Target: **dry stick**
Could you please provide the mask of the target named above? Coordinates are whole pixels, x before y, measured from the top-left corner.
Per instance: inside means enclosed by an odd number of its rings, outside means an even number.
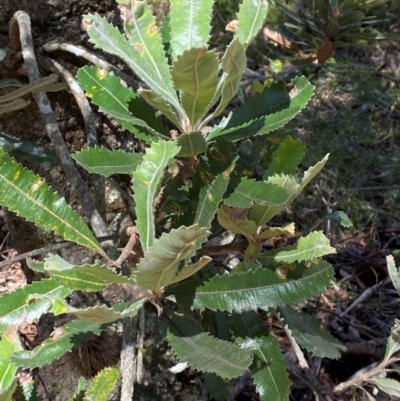
[[[88,100],[85,94],[79,85],[77,81],[73,78],[72,74],[56,61],[46,57],[39,57],[39,63],[52,72],[60,73],[68,85],[78,105],[83,117],[84,121],[85,132],[87,136],[87,141],[89,146],[92,147],[98,144],[97,135],[94,116]],[[99,175],[94,175],[94,181],[93,179],[95,204],[101,215],[105,218],[106,211],[105,194],[105,180]]]
[[[317,401],[323,401],[324,399],[320,391],[321,386],[311,370],[306,360],[302,351],[297,343],[293,337],[287,325],[283,325],[283,329],[285,333],[291,344],[292,348],[295,353],[298,360],[300,366],[306,374],[309,381],[311,385]]]
[[[84,209],[85,214],[89,217],[93,230],[98,237],[103,237],[109,235],[107,228],[96,208],[93,200],[71,157],[68,149],[64,141],[56,120],[53,111],[46,94],[42,92],[34,92],[33,96],[42,114],[45,124],[45,128],[51,140],[56,153],[65,173],[75,190]],[[31,27],[29,15],[26,12],[18,11],[14,15],[10,23],[10,32],[17,23],[19,28],[20,43],[22,47],[22,53],[27,69],[30,82],[33,82],[41,78],[34,52],[31,33]],[[102,246],[112,259],[116,259],[117,253],[111,240],[102,241]]]
[[[372,287],[362,293],[362,295],[355,300],[346,310],[339,315],[339,317],[333,320],[328,324],[331,325],[337,322],[338,318],[342,318],[346,315],[357,306],[361,303],[363,302],[371,296],[378,290],[385,285],[391,282],[391,278],[387,277],[382,281],[378,283]]]
[[[74,187],[81,202],[86,215],[89,216],[92,227],[98,237],[103,237],[109,235],[107,228],[99,213],[95,208],[93,200],[75,166],[58,127],[55,117],[46,94],[38,92],[33,95],[43,116],[46,128],[61,164],[68,178]],[[27,13],[18,11],[11,20],[10,25],[10,32],[15,33],[16,25],[19,26],[19,32],[22,49],[23,58],[27,67],[30,82],[40,79],[40,76],[33,48],[30,19]],[[121,366],[122,378],[121,401],[127,401],[132,399],[133,389],[133,378],[131,375],[131,368],[134,363],[135,358],[133,345],[133,334],[136,324],[132,318],[127,318],[124,322],[124,342],[126,349],[123,347],[121,354]],[[112,259],[116,259],[118,253],[111,240],[101,242],[102,246]]]
[[[37,256],[48,252],[52,252],[69,247],[76,244],[70,242],[64,242],[60,243],[54,244],[48,246],[33,250],[34,251],[27,252],[16,256],[6,260],[2,262],[0,262],[0,269],[4,267],[20,261],[27,258]]]
[[[388,366],[392,364],[393,363],[398,362],[400,359],[396,357],[395,357],[388,360],[384,360],[378,365],[367,372],[359,376],[342,383],[341,383],[333,388],[333,392],[340,392],[355,384],[361,383],[366,380],[378,374]]]
[[[61,50],[69,52],[77,56],[85,59],[93,64],[103,68],[108,71],[112,71],[123,80],[132,87],[136,89],[139,87],[139,82],[130,76],[120,71],[116,67],[109,63],[101,59],[97,56],[91,53],[84,48],[83,47],[70,44],[62,43],[51,43],[43,45],[43,49],[48,52],[53,52]]]

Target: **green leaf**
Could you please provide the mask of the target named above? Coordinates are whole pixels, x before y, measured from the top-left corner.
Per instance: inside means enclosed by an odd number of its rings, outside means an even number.
[[[107,401],[110,394],[113,389],[116,385],[119,377],[119,368],[112,368],[108,367],[101,370],[92,380],[86,391],[85,396],[85,401]]]
[[[168,319],[167,333],[166,337],[171,347],[179,360],[186,362],[194,368],[203,372],[215,373],[223,378],[233,379],[243,374],[251,363],[251,358],[248,352],[244,351],[237,345],[212,337],[207,333],[203,332],[192,320],[182,315],[174,314]]]
[[[337,222],[343,226],[344,227],[352,227],[353,225],[347,214],[342,211],[335,211],[335,212],[325,215],[324,218],[329,220]]]
[[[302,270],[302,276],[293,281],[286,278],[282,278],[276,273],[268,269],[260,268],[242,273],[219,276],[215,276],[203,285],[197,288],[193,303],[196,308],[204,309],[234,311],[238,312],[250,310],[255,310],[259,308],[266,310],[271,307],[288,304],[294,304],[317,295],[327,287],[333,278],[333,270],[330,264],[322,261],[317,264],[313,264],[310,268]]]
[[[187,50],[174,61],[171,71],[173,81],[176,89],[180,91],[180,98],[184,109],[189,118],[192,128],[194,128],[197,121],[208,111],[208,107],[214,96],[218,84],[217,77],[219,66],[218,58],[215,50],[209,52],[204,48],[195,48]]]
[[[256,386],[256,391],[260,396],[260,400],[264,401],[275,400],[288,400],[290,392],[290,383],[286,369],[284,357],[275,339],[270,335],[264,335],[253,339],[249,338],[239,342],[243,348],[251,352],[253,356],[253,361],[250,370],[252,373],[253,381]]]
[[[274,266],[284,264],[289,264],[295,262],[308,261],[317,259],[328,254],[336,253],[335,248],[331,247],[329,239],[324,235],[322,231],[314,231],[304,237],[300,237],[296,244],[278,248],[264,253],[258,260],[260,261],[263,266],[273,265]]]
[[[251,208],[254,204],[262,206],[278,206],[286,203],[290,199],[290,194],[283,188],[267,182],[257,181],[254,179],[250,179],[243,177],[240,183],[235,190],[224,202],[229,206],[244,208]]]
[[[10,358],[15,351],[22,349],[22,345],[20,344],[19,335],[15,332],[11,332],[5,335],[2,335],[0,342],[0,398],[11,388],[12,388],[16,381],[17,366],[10,362]]]
[[[9,156],[0,147],[0,204],[7,207],[21,216],[41,227],[53,231],[67,240],[72,241],[89,248],[105,256],[105,254],[100,245],[81,218],[66,202],[64,198],[60,198],[58,194],[53,192],[43,179],[21,165]]]
[[[398,380],[383,377],[379,377],[375,376],[375,377],[370,378],[366,381],[378,387],[380,390],[393,397],[400,397],[400,384]]]
[[[297,181],[293,176],[283,175],[275,175],[268,178],[268,183],[276,186],[280,187],[286,191],[289,195],[287,202],[277,206],[263,206],[258,204],[254,205],[249,214],[249,219],[255,222],[258,227],[266,223],[279,213],[289,204],[290,204],[298,193],[300,186]]]
[[[137,282],[141,287],[155,291],[174,282],[179,270],[183,267],[180,262],[184,263],[185,259],[191,257],[205,240],[208,233],[207,228],[201,228],[195,224],[189,227],[182,226],[177,229],[173,229],[168,233],[163,233],[159,239],[155,240],[153,245],[148,251],[144,259],[141,260],[138,266]]]
[[[205,387],[209,395],[210,399],[217,400],[225,400],[230,395],[229,382],[223,379],[214,373],[203,373],[202,378]]]
[[[181,149],[178,155],[180,157],[193,157],[205,152],[207,145],[202,132],[198,131],[194,131],[196,132],[185,133],[178,136],[177,142]]]
[[[219,96],[215,98],[216,102],[221,95],[221,101],[216,109],[207,120],[208,121],[218,115],[223,111],[224,111],[229,102],[236,94],[239,88],[240,81],[245,70],[247,60],[244,47],[239,40],[235,39],[228,46],[221,61],[223,70],[223,74],[218,85],[219,90],[215,94]],[[210,103],[214,105],[214,102]]]
[[[0,297],[0,333],[4,333],[11,327],[17,328],[22,324],[31,323],[34,319],[38,319],[51,308],[52,300],[59,300],[63,299],[70,294],[72,290],[61,285],[56,280],[46,279],[47,280],[37,281],[16,290],[10,293],[4,294]],[[33,295],[36,299],[32,300]]]
[[[109,285],[114,283],[121,284],[125,283],[130,284],[135,283],[132,279],[120,275],[106,266],[106,265],[95,264],[91,265],[89,264],[77,265],[70,264],[58,255],[51,255],[44,260],[44,270],[60,283],[75,290],[88,291],[100,291],[106,289]]]
[[[154,214],[153,205],[160,187],[161,180],[164,174],[164,170],[169,164],[172,158],[179,153],[179,148],[174,141],[160,141],[158,142],[153,142],[150,148],[147,149],[142,162],[133,174],[133,181],[132,188],[134,192],[134,198],[136,205],[136,212],[137,218],[136,222],[143,250],[146,254],[154,241],[155,237]]]
[[[268,6],[267,1],[263,0],[243,0],[237,15],[238,23],[236,30],[236,36],[240,41],[246,47],[251,43],[262,27],[267,14]]]
[[[159,119],[156,118],[154,111],[149,108],[131,88],[127,88],[121,84],[120,78],[115,76],[113,72],[109,72],[101,68],[85,66],[79,70],[77,76],[80,84],[85,91],[87,96],[91,98],[92,103],[99,106],[101,111],[114,118],[126,129],[134,133],[138,138],[149,142],[152,138],[143,134],[139,134],[137,127],[142,127],[149,133],[156,136],[167,137],[169,136],[168,132]]]
[[[233,164],[221,173],[208,185],[202,187],[200,191],[194,222],[194,224],[197,224],[201,227],[205,227],[210,228],[216,213],[228,186],[230,175],[235,165]]]
[[[0,401],[12,401],[14,400],[13,395],[15,392],[17,388],[17,381],[15,380],[11,386],[5,392],[1,393],[0,394]]]
[[[207,43],[209,39],[210,23],[212,10],[213,0],[176,0],[171,3],[169,16],[170,18],[171,39],[170,43],[172,50],[172,54],[174,59],[183,54],[187,50],[195,48],[207,47]]]
[[[127,317],[131,317],[136,315],[138,311],[143,305],[145,298],[134,301],[115,304],[110,308],[105,305],[100,305],[84,309],[80,309],[74,308],[66,304],[63,305],[64,309],[64,313],[71,313],[78,317],[82,320],[93,323],[104,324],[108,324]]]
[[[395,263],[394,259],[392,255],[388,255],[386,258],[387,266],[389,274],[395,288],[399,295],[400,295],[400,275],[399,270]]]
[[[308,169],[304,174],[302,180],[301,178],[300,186],[298,190],[297,195],[300,194],[305,187],[323,168],[328,160],[329,154],[327,154],[322,160],[313,166]]]
[[[42,166],[47,167],[51,166],[57,163],[57,157],[55,153],[35,144],[35,143],[10,136],[4,133],[0,132],[0,146],[8,153],[12,156],[20,158],[24,160],[38,164]]]
[[[394,324],[391,330],[391,333],[387,341],[387,343],[385,353],[385,360],[389,360],[391,357],[400,351],[400,320],[396,319],[395,320]]]
[[[151,13],[151,9],[142,2],[135,2],[135,16],[129,25],[124,24],[129,36],[129,41],[121,34],[117,28],[107,22],[107,20],[97,15],[85,15],[84,17],[90,24],[87,31],[90,37],[89,41],[99,48],[124,60],[133,71],[152,89],[161,96],[177,110],[181,110],[181,107],[173,87],[168,65],[162,46],[161,39],[158,35],[154,18]],[[143,15],[136,17],[140,12],[143,6]],[[184,116],[183,109],[181,112]]]
[[[25,369],[33,369],[50,363],[59,358],[67,352],[71,350],[73,346],[89,338],[94,334],[99,334],[101,331],[101,326],[98,324],[87,322],[79,319],[60,327],[59,330],[61,333],[47,339],[41,344],[30,351],[26,350],[17,352],[11,357],[11,361],[16,364],[16,365]]]
[[[296,169],[301,161],[304,157],[306,149],[305,144],[299,140],[292,137],[288,136],[282,142],[279,147],[274,153],[272,157],[272,161],[269,167],[264,176],[266,180],[268,176],[272,176],[276,174],[285,174],[292,175],[295,173]]]
[[[94,146],[96,147],[90,147],[71,155],[73,159],[77,161],[81,166],[91,173],[96,173],[106,177],[108,177],[114,174],[132,174],[135,169],[142,159],[143,155],[142,153],[127,152],[120,149],[118,150],[110,150],[104,147]]]
[[[314,88],[305,77],[296,77],[291,84],[293,86],[288,93],[282,83],[273,84],[270,88],[266,87],[263,92],[255,94],[253,97],[247,98],[245,103],[240,107],[232,112],[228,118],[215,127],[207,137],[207,142],[219,136],[230,141],[236,141],[256,135],[264,135],[282,127],[289,121],[295,117],[307,104],[313,95]]]
[[[341,357],[341,354],[339,350],[345,351],[346,347],[341,344],[326,330],[321,320],[297,311],[290,307],[279,307],[278,310],[286,325],[288,325],[292,335],[300,346],[308,350],[316,357],[337,359]]]

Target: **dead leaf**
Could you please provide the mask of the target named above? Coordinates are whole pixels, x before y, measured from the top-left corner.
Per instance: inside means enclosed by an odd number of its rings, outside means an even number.
[[[317,59],[319,63],[323,63],[331,57],[332,53],[332,43],[329,38],[325,36],[317,52]]]

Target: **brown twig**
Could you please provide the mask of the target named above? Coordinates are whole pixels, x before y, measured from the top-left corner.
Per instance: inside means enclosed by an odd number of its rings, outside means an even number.
[[[82,57],[93,64],[105,69],[105,70],[114,72],[118,76],[127,83],[127,84],[136,89],[139,87],[139,82],[130,76],[120,71],[116,67],[109,63],[101,59],[97,56],[91,53],[83,47],[65,43],[50,43],[43,46],[44,50],[48,52],[53,52],[61,50],[71,53],[78,57]]]
[[[126,244],[117,260],[113,263],[114,265],[115,266],[120,267],[128,258],[130,256],[134,253],[133,250],[138,243],[138,232],[136,228],[137,227],[132,227],[132,232],[127,244]]]
[[[388,360],[384,360],[378,365],[367,372],[359,376],[353,378],[345,382],[341,383],[333,388],[333,392],[340,392],[352,386],[353,385],[361,383],[378,374],[391,364],[399,361],[400,359],[400,358],[395,357]]]
[[[70,72],[57,62],[55,60],[41,56],[39,59],[40,64],[52,72],[54,72],[61,75],[68,85],[82,114],[84,121],[85,132],[87,136],[87,141],[89,146],[92,147],[98,144],[97,134],[95,126],[95,121],[93,113],[88,100],[85,94],[78,83],[74,78]],[[104,219],[106,214],[105,191],[105,183],[104,178],[99,175],[94,175],[94,180],[93,178],[95,204],[101,215]]]
[[[57,251],[71,246],[75,244],[72,242],[63,242],[61,243],[53,244],[48,246],[33,250],[34,251],[27,252],[16,256],[1,262],[0,263],[0,269],[4,267],[20,261],[30,257],[41,255],[45,253]]]
[[[64,141],[56,120],[51,106],[46,94],[42,92],[35,92],[33,96],[42,114],[44,121],[46,130],[51,140],[60,162],[67,177],[73,186],[77,194],[86,214],[89,218],[93,229],[98,237],[100,237],[108,235],[107,227],[95,207],[94,202],[70,155],[69,151]],[[22,53],[27,69],[30,82],[40,79],[40,75],[33,47],[30,19],[28,14],[23,11],[18,11],[14,15],[10,23],[10,31],[14,29],[13,26],[18,25],[19,31],[20,42],[22,49]],[[103,241],[102,245],[106,252],[103,256],[107,257],[106,253],[108,252],[111,258],[116,258],[117,254],[112,241]]]

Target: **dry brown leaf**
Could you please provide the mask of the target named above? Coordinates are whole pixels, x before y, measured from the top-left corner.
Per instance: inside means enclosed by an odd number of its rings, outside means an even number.
[[[332,43],[329,38],[325,36],[317,52],[317,59],[319,63],[323,63],[331,57],[332,53]]]

